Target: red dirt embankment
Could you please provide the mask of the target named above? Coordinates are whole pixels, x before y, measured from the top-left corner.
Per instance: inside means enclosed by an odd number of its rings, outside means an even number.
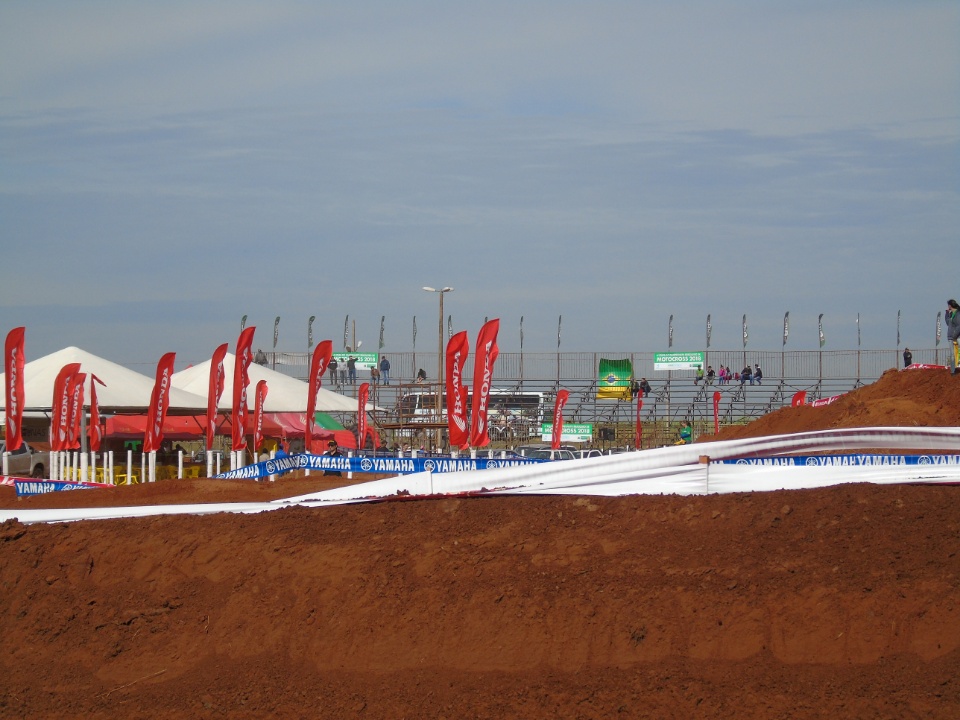
[[[849,485],[826,489],[697,497],[518,497],[400,501],[322,509],[289,509],[257,515],[185,516],[26,526],[11,521],[0,527],[0,628],[6,651],[0,660],[0,717],[581,718],[640,717],[689,718],[960,717],[960,487]],[[958,425],[960,379],[920,372],[892,374],[826,408],[789,408],[757,421],[758,434],[857,425]],[[303,480],[273,484],[168,481],[166,488],[137,487],[109,490],[129,505],[154,493],[179,502],[263,499],[307,491]],[[39,507],[40,499],[19,504],[1,487],[3,505]],[[88,503],[92,492],[65,494]]]

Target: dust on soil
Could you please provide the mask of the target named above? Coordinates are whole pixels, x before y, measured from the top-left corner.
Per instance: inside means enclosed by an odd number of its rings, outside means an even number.
[[[642,717],[682,718],[960,717],[960,514],[956,487],[846,485],[827,489],[705,496],[445,498],[311,509],[293,508],[256,515],[176,516],[25,526],[13,521],[0,525],[0,631],[7,647],[0,660],[0,717],[581,718]],[[960,425],[960,379],[932,371],[892,373],[824,408],[787,408],[721,437],[739,437],[825,428],[882,425]],[[57,501],[90,502],[94,494],[113,504],[260,500],[299,494],[342,480],[315,476],[266,484],[204,480],[66,494]],[[17,502],[9,488],[0,488],[0,505],[39,508],[53,496]]]

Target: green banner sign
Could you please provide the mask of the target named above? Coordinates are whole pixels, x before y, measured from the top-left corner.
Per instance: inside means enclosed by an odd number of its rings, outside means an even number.
[[[654,371],[694,370],[705,367],[704,352],[669,352],[667,353],[654,353]]]
[[[561,437],[561,442],[591,442],[593,437],[593,423],[564,423],[562,428]],[[541,423],[541,439],[548,442],[552,440],[553,423]]]

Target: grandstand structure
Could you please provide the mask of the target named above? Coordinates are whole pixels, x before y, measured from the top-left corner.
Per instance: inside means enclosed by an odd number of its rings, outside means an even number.
[[[594,427],[594,445],[601,448],[634,446],[637,400],[597,399],[599,359],[630,360],[635,378],[646,377],[653,389],[642,401],[640,416],[644,429],[643,447],[653,447],[671,443],[681,423],[691,421],[697,435],[714,431],[714,393],[720,392],[718,416],[721,426],[744,423],[790,404],[796,392],[805,391],[807,402],[839,395],[876,380],[886,371],[903,366],[900,350],[763,351],[765,350],[705,350],[705,363],[717,368],[723,365],[738,373],[745,365],[759,365],[763,371],[762,384],[694,382],[694,371],[654,371],[654,352],[612,352],[500,353],[495,365],[493,386],[499,390],[543,394],[545,420],[549,422],[557,389],[564,388],[571,394],[564,410],[564,423],[591,423]],[[426,352],[387,353],[391,363],[391,385],[371,384],[370,401],[377,405],[376,424],[394,430],[443,427],[443,418],[405,417],[401,399],[413,393],[437,392],[437,354]],[[267,353],[267,361],[277,370],[306,381],[310,357],[308,353]],[[491,419],[491,430],[495,445],[508,446],[529,439],[528,428],[500,427]],[[949,365],[948,348],[912,349],[914,364]],[[354,397],[360,384],[371,381],[369,373],[360,372],[355,385],[324,382],[325,387]],[[472,355],[463,374],[470,386],[473,374]],[[427,371],[426,383],[413,382],[420,367]]]

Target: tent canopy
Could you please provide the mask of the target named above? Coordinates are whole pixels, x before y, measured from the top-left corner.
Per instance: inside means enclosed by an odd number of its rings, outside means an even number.
[[[51,411],[53,403],[53,389],[57,375],[64,366],[71,363],[80,363],[80,372],[87,374],[84,393],[85,403],[89,405],[91,374],[95,375],[106,385],[97,385],[96,389],[99,407],[102,412],[141,413],[147,411],[155,382],[155,377],[149,377],[75,347],[69,347],[25,364],[24,369],[24,410]],[[172,386],[170,393],[169,414],[206,412],[206,391],[199,395]],[[5,404],[5,394],[0,393],[0,403]],[[0,381],[5,387],[5,372]]]
[[[304,382],[254,363],[249,366],[249,388],[247,394],[247,406],[252,412],[255,402],[255,387],[260,380],[267,380],[268,391],[263,411],[273,413],[306,413],[309,385]],[[174,374],[171,380],[173,387],[207,398],[209,384],[209,375],[212,359]],[[354,399],[325,389],[319,388],[315,410],[325,412],[345,412],[356,413],[358,402]],[[235,355],[228,353],[224,359],[224,390],[220,400],[219,409],[228,411],[232,409],[232,394],[235,360]],[[365,407],[368,412],[374,409],[369,402]]]

